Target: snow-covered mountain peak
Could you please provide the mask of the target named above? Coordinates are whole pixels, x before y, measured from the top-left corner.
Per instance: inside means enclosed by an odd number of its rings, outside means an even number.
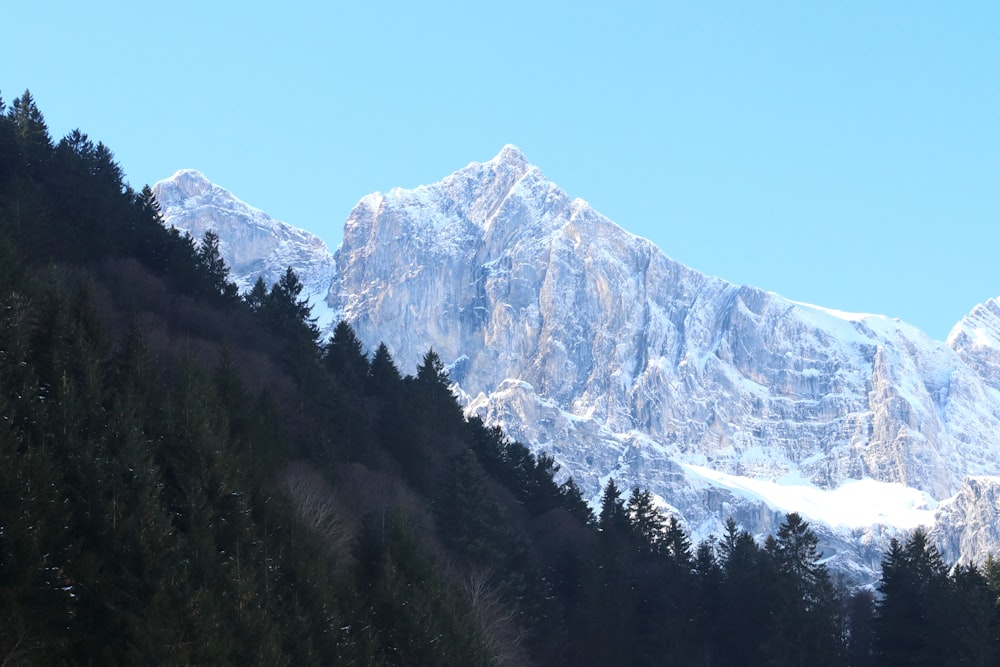
[[[498,154],[490,162],[499,165],[505,165],[510,168],[524,170],[530,164],[522,151],[517,147],[512,144],[505,144]]]
[[[988,299],[985,303],[976,305],[971,312],[953,327],[947,339],[947,343],[954,348],[968,346],[975,348],[991,348],[1000,351],[1000,297]]]
[[[173,182],[187,194],[192,194],[202,192],[214,186],[200,171],[188,168],[189,169],[180,169],[165,181]]]
[[[232,215],[249,217],[259,221],[266,221],[264,225],[285,224],[273,220],[265,213],[241,200],[228,190],[212,182],[202,172],[192,169],[181,169],[169,178],[154,184],[154,193],[162,208],[193,210],[204,207],[229,211]]]
[[[505,146],[492,160],[471,163],[433,184],[366,195],[351,211],[329,280],[329,308],[350,322],[369,351],[384,341],[403,372],[411,372],[429,347],[438,352],[469,412],[504,427],[510,436],[551,455],[593,500],[610,477],[622,488],[646,487],[679,513],[697,538],[719,532],[730,515],[755,533],[773,530],[784,511],[797,510],[821,524],[828,547],[862,570],[876,568],[887,533],[931,521],[949,536],[972,534],[998,517],[984,510],[1000,488],[967,481],[970,475],[1000,476],[1000,344],[1000,300],[990,300],[963,320],[945,345],[898,319],[793,302],[776,294],[707,276],[672,260],[648,240],[632,235],[579,199],[572,199],[512,146]],[[205,195],[190,196],[173,209],[181,219],[196,209],[211,215],[221,237],[267,222],[250,214],[228,232],[218,226],[235,216],[221,194],[212,206],[199,207]],[[950,558],[980,558],[980,543],[956,539]]]
[[[765,531],[760,501],[775,511],[796,508],[776,501],[788,479],[800,480],[791,499],[820,498],[836,507],[863,488],[877,495],[899,488],[900,507],[927,498],[918,513],[880,522],[884,529],[901,529],[933,517],[935,504],[960,491],[968,474],[1000,475],[1000,444],[987,439],[1000,430],[1000,393],[987,387],[957,351],[894,318],[796,303],[772,293],[706,276],[673,260],[647,240],[632,235],[550,181],[510,145],[488,162],[474,162],[436,183],[364,199],[347,222],[330,303],[342,311],[369,348],[385,341],[404,372],[413,368],[429,347],[438,351],[468,408],[532,447],[547,451],[595,499],[607,478],[614,477],[621,487],[646,486],[680,511],[696,533],[721,529],[720,516],[733,515]],[[830,519],[830,512],[813,512],[834,531],[862,531],[888,509]]]
[[[1000,391],[1000,296],[978,305],[953,328],[947,339],[947,344],[991,387]]]

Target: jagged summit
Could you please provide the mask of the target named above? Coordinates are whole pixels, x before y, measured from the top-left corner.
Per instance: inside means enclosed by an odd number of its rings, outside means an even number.
[[[203,173],[195,169],[189,168],[184,168],[176,171],[172,176],[167,179],[163,179],[169,181],[176,180],[199,181],[207,185],[211,185],[211,182],[205,177]]]
[[[215,196],[223,200],[231,200],[234,204],[238,202],[248,208],[252,208],[239,200],[228,191],[211,182],[202,172],[194,169],[187,168],[176,171],[170,178],[164,180],[157,184],[163,190],[170,188],[175,189],[181,197],[189,199],[195,197]]]
[[[953,328],[947,339],[947,344],[991,387],[1000,391],[1000,296],[978,305]]]
[[[954,347],[988,347],[1000,350],[1000,296],[977,305],[959,322],[953,327],[947,339],[948,344]]]
[[[524,168],[530,164],[523,152],[517,147],[512,144],[507,144],[502,147],[500,151],[490,162],[508,165],[515,168]]]

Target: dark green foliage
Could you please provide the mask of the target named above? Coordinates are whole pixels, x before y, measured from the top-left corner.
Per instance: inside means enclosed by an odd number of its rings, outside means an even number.
[[[217,234],[211,230],[206,231],[197,251],[198,264],[205,276],[204,282],[208,288],[206,295],[216,297],[230,301],[234,301],[239,294],[236,285],[228,280],[229,274],[229,269],[221,255],[220,240]],[[308,311],[305,311],[304,318],[308,318]]]
[[[934,613],[939,609],[947,609],[944,604],[948,579],[947,570],[936,548],[927,541],[926,533],[918,529],[904,545],[894,539],[882,563],[883,575],[879,590],[882,596],[879,606],[878,620],[877,649],[881,664],[890,665],[942,664],[948,643],[945,625],[934,622]]]
[[[923,529],[917,529],[904,543],[894,540],[882,563],[883,572],[875,621],[874,652],[879,665],[991,665],[1000,660],[1000,611],[998,607],[998,590],[991,580],[995,575],[995,562],[989,559],[982,568],[959,565],[950,571]]]
[[[481,648],[467,603],[448,584],[435,564],[398,515],[369,517],[364,523],[356,545],[357,576],[356,581],[362,596],[362,615],[346,631],[363,640],[363,655],[359,656],[365,664],[410,665],[415,667],[427,665],[490,665]]]
[[[20,97],[14,100],[7,114],[17,152],[19,171],[28,177],[36,177],[41,174],[51,153],[52,145],[44,118],[30,92],[26,90]]]
[[[660,555],[665,553],[664,539],[665,535],[666,519],[654,505],[652,495],[649,491],[634,487],[625,507],[629,525],[629,535],[636,549],[643,555]]]
[[[254,313],[260,313],[264,308],[267,301],[268,289],[262,277],[258,276],[251,290],[244,295],[244,300]]]
[[[596,520],[592,511],[584,498],[580,489],[571,476],[558,487],[559,497],[559,504],[579,521],[586,525],[590,525],[594,524]]]
[[[779,527],[776,538],[768,538],[765,547],[776,566],[771,636],[764,648],[771,662],[782,664],[800,664],[804,662],[820,665],[843,665],[842,649],[835,592],[825,566],[821,562],[822,555],[818,550],[818,537],[797,513],[790,513]]]
[[[386,397],[390,397],[401,391],[402,383],[402,378],[387,347],[384,343],[380,343],[369,365],[365,388],[367,393]]]
[[[604,489],[601,504],[601,509],[598,519],[598,525],[605,537],[606,541],[618,542],[630,532],[630,522],[621,493],[613,479],[610,479]]]
[[[324,365],[328,370],[339,378],[342,384],[356,394],[361,392],[366,378],[368,374],[369,366],[362,343],[357,337],[352,327],[347,322],[342,320],[338,323],[324,349],[323,359]]]

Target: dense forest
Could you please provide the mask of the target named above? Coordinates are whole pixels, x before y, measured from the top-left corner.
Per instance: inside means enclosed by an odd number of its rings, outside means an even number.
[[[596,516],[550,457],[534,454],[498,429],[462,414],[438,355],[429,350],[411,376],[400,371],[386,346],[366,351],[346,322],[321,340],[293,269],[272,287],[260,282],[242,296],[231,282],[214,233],[197,240],[164,227],[150,189],[132,190],[109,149],[76,130],[54,144],[36,102],[28,92],[0,109],[0,660],[2,665],[784,665],[1000,665],[1000,565],[949,567],[921,530],[891,545],[876,590],[850,590],[830,577],[808,523],[793,513],[761,543],[730,520],[723,535],[695,545],[675,518],[661,515],[647,490],[606,487]]]

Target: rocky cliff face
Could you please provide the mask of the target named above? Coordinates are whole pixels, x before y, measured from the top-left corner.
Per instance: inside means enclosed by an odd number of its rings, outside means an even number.
[[[1000,316],[995,300],[973,312],[943,344],[906,324],[877,315],[849,314],[790,301],[775,294],[709,277],[673,261],[647,240],[631,235],[552,183],[510,145],[488,163],[473,163],[436,184],[364,197],[348,217],[328,298],[330,306],[349,320],[370,350],[384,340],[404,372],[412,372],[425,350],[433,346],[445,363],[468,410],[504,427],[512,437],[549,452],[592,498],[610,476],[624,489],[638,484],[654,491],[666,507],[681,514],[696,538],[721,530],[721,522],[731,514],[752,530],[769,531],[784,511],[798,510],[820,527],[835,565],[863,575],[878,568],[878,550],[892,532],[937,521],[941,536],[969,532],[972,519],[952,530],[957,504],[944,501],[967,489],[969,476],[1000,475]],[[988,540],[956,540],[959,555],[980,557]]]
[[[966,479],[958,493],[942,504],[937,513],[937,521],[931,532],[931,536],[938,543],[947,562],[961,562],[978,561],[987,553],[998,554],[997,547],[1000,543],[1000,480],[996,477],[971,477]]]
[[[248,291],[259,276],[269,286],[276,282],[290,265],[304,284],[303,297],[309,298],[321,326],[327,326],[334,315],[325,302],[325,297],[336,272],[334,258],[324,242],[313,234],[273,219],[265,213],[245,203],[195,170],[182,170],[155,184],[153,189],[166,223],[189,233],[199,241],[207,230],[212,230],[220,236],[220,250],[231,271],[231,278],[243,292]]]
[[[1000,298],[993,298],[982,304],[978,305],[952,329],[947,342],[959,355],[990,387],[1000,390]]]

